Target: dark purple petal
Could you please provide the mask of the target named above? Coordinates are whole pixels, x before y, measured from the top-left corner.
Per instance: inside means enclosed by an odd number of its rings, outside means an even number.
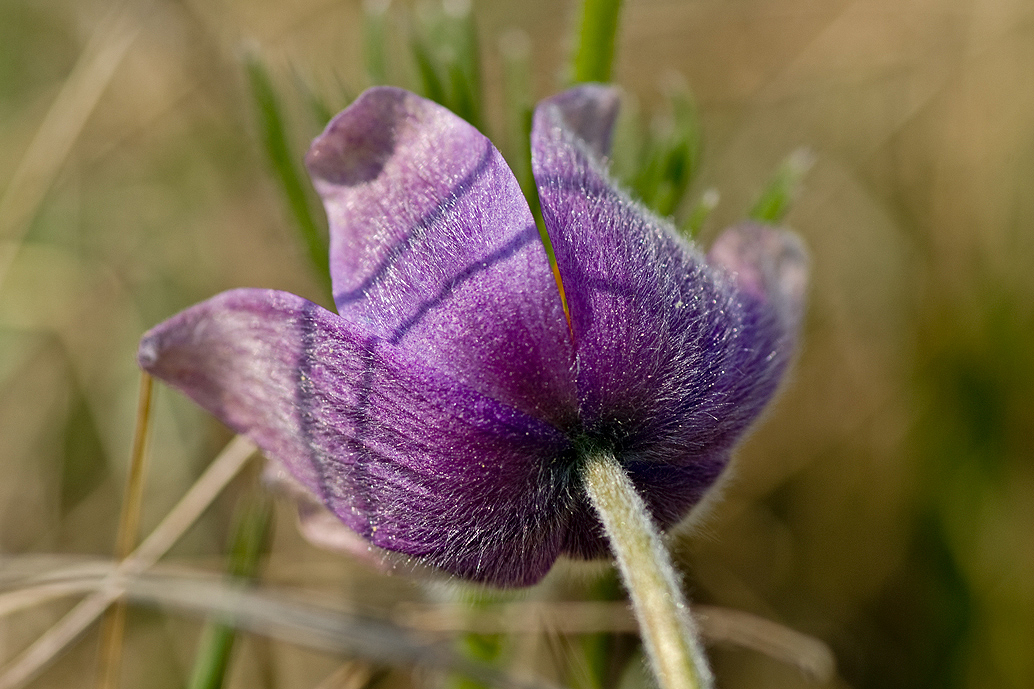
[[[428,364],[492,398],[561,426],[573,424],[576,407],[571,343],[559,295],[529,208],[512,173],[491,143],[471,125],[436,104],[396,88],[372,88],[330,123],[308,152],[307,164],[326,206],[331,232],[331,271],[339,314],[363,329],[420,356]]]
[[[284,463],[301,482],[321,498],[345,524],[377,547],[413,556],[456,575],[501,585],[532,584],[548,570],[560,551],[566,517],[571,507],[569,441],[550,425],[462,385],[399,349],[312,303],[294,295],[268,290],[235,290],[217,296],[170,319],[145,335],[138,350],[141,367],[186,393],[236,431],[248,435],[270,456]]]
[[[715,478],[731,447],[773,393],[791,353],[790,322],[771,301],[747,289],[726,271],[713,267],[666,222],[654,216],[613,186],[595,149],[579,138],[579,114],[571,126],[568,105],[593,97],[610,98],[606,89],[580,90],[577,98],[564,94],[541,104],[536,111],[532,137],[533,166],[545,221],[554,249],[570,312],[576,346],[580,416],[588,439],[611,445],[649,503],[662,526],[670,525]],[[682,468],[666,478],[686,495],[682,498],[666,493],[655,465]],[[723,255],[744,256],[743,252],[722,250]]]

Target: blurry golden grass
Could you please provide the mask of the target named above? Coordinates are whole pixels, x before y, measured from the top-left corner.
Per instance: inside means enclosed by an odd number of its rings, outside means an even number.
[[[704,241],[744,214],[781,158],[801,144],[814,149],[818,161],[787,221],[809,242],[815,266],[808,325],[798,365],[781,398],[741,450],[734,480],[706,526],[677,543],[693,598],[757,613],[827,640],[839,654],[843,686],[1034,686],[1034,302],[1034,5],[1024,0],[627,0],[615,78],[648,109],[666,70],[683,73],[701,102],[706,148],[697,190],[718,186],[723,199],[704,231]],[[359,3],[163,0],[129,3],[6,0],[0,7],[0,191],[0,553],[54,552],[111,555],[129,450],[136,390],[135,343],[142,330],[194,302],[236,285],[286,289],[324,303],[262,157],[238,58],[245,42],[257,46],[289,94],[299,76],[337,105],[363,87]],[[159,389],[143,521],[145,533],[158,523],[229,436],[227,432],[175,394]],[[405,581],[380,579],[300,543],[285,507],[265,570],[267,580],[382,601],[419,596]],[[552,93],[566,53],[567,18],[548,3],[478,3],[490,95],[498,100],[500,68],[491,47],[503,30],[517,25],[532,38],[536,96]],[[179,686],[189,670],[199,625],[181,617],[136,610],[129,617],[123,686]],[[238,655],[231,686],[314,687],[339,665],[333,657],[251,637]],[[713,655],[723,687],[800,686],[807,682],[794,671],[751,653],[718,649]],[[227,496],[173,551],[176,560],[217,568],[232,498]],[[13,656],[68,608],[58,604],[0,619],[0,660]],[[96,637],[88,637],[37,682],[37,686],[81,686],[96,662]],[[299,156],[317,127],[301,102],[288,111]],[[408,68],[398,43],[394,78],[405,80]],[[533,650],[517,648],[513,658],[538,657]],[[539,596],[572,594],[568,586]]]

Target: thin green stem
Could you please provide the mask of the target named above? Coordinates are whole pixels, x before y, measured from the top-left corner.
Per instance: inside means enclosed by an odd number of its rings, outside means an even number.
[[[581,474],[587,493],[604,526],[639,623],[644,647],[661,689],[709,689],[714,682],[701,648],[697,631],[668,553],[662,542],[659,532],[635,487],[612,453],[596,451],[585,456]]]
[[[615,44],[621,0],[584,0],[577,46],[574,54],[573,79],[575,83],[590,82],[608,82],[611,77],[615,48]]]

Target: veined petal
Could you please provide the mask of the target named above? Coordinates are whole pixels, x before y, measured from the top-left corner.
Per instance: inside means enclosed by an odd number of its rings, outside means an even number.
[[[730,447],[773,393],[792,351],[785,333],[787,322],[770,300],[760,299],[726,271],[712,267],[696,249],[675,234],[674,229],[613,186],[596,151],[600,147],[580,139],[579,115],[568,116],[568,103],[610,96],[600,87],[583,90],[576,99],[564,94],[540,104],[535,114],[532,137],[533,166],[546,225],[553,245],[568,304],[576,343],[580,411],[587,434],[615,446],[615,452],[648,498],[646,467],[663,463],[693,471],[702,462],[723,461]],[[667,511],[655,499],[652,505],[659,520]]]
[[[298,296],[267,290],[235,290],[217,296],[168,320],[143,336],[138,359],[145,370],[178,388],[239,433],[247,434],[269,455],[282,462],[349,527],[378,547],[412,556],[459,576],[502,585],[532,584],[546,572],[560,551],[569,497],[568,461],[557,461],[569,452],[568,440],[552,426],[462,385],[347,321]]]
[[[308,152],[307,164],[326,207],[331,231],[331,269],[335,299],[340,315],[383,339],[420,356],[432,366],[492,398],[561,426],[573,423],[576,410],[572,347],[558,292],[530,210],[511,171],[489,140],[460,118],[432,102],[396,88],[381,87],[369,90],[329,124]]]

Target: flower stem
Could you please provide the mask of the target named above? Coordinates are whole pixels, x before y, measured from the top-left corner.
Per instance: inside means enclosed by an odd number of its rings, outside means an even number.
[[[661,689],[709,689],[714,682],[701,648],[697,632],[668,553],[663,544],[658,530],[637,490],[612,453],[595,451],[586,456],[581,474],[586,491],[604,526],[639,623],[645,650]]]
[[[575,83],[592,82],[605,82],[610,81],[621,0],[584,0],[582,9],[581,20],[573,64],[573,79]]]

